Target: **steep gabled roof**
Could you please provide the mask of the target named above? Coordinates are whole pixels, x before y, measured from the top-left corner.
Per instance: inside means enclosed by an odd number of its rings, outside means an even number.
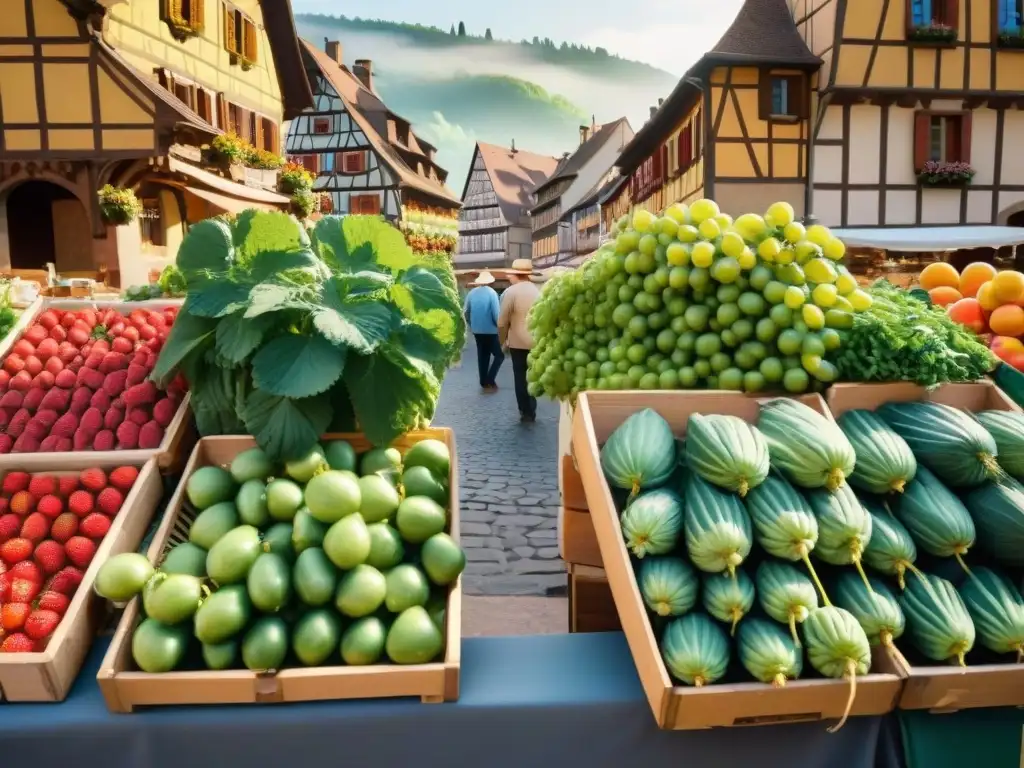
[[[598,152],[620,127],[629,125],[627,118],[622,117],[614,121],[601,125],[571,154],[562,162],[552,175],[545,180],[533,190],[533,195],[560,180],[575,177],[579,172]]]
[[[672,128],[676,121],[700,98],[701,86],[697,84],[716,66],[785,66],[810,71],[817,70],[823,62],[810,51],[800,35],[785,0],[745,0],[732,24],[712,49],[690,68],[654,115],[634,136],[621,153],[618,163],[620,168],[631,171]]]
[[[289,0],[261,0],[260,4],[266,33],[272,51],[282,97],[285,119],[291,119],[313,104],[312,91],[304,69],[294,18]]]
[[[304,39],[302,43],[304,51],[338,94],[346,109],[382,160],[398,177],[402,184],[446,203],[458,205],[459,199],[440,181],[436,181],[420,173],[404,158],[409,156],[410,150],[399,144],[394,145],[388,140],[389,132],[388,121],[392,114],[378,96],[369,90],[345,67]],[[439,178],[444,179],[448,174],[422,155],[417,155],[415,160],[425,168],[433,167]]]
[[[532,190],[554,172],[559,163],[558,158],[516,149],[478,142],[475,151],[483,160],[504,217],[509,224],[516,224],[531,207],[530,195]],[[472,172],[472,163],[462,195],[464,200]]]

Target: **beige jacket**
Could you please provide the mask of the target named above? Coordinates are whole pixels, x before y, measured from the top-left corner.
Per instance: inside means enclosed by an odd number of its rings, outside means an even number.
[[[515,349],[532,349],[534,342],[527,328],[527,315],[539,295],[539,288],[531,281],[522,281],[511,286],[502,293],[498,323],[499,340],[502,346]]]

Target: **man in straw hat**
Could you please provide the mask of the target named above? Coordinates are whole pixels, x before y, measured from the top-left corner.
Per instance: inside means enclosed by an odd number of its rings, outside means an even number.
[[[533,423],[536,419],[537,400],[528,393],[527,374],[527,359],[529,351],[533,346],[533,339],[527,327],[527,315],[539,295],[539,287],[530,279],[535,276],[531,259],[515,259],[509,272],[510,287],[502,294],[498,328],[502,346],[508,347],[512,360],[515,390],[521,421]]]
[[[482,271],[472,283],[472,288],[467,295],[464,308],[465,317],[476,342],[480,385],[485,393],[497,392],[496,376],[504,360],[504,356],[498,337],[499,298],[496,292],[491,286],[496,280],[489,271]]]

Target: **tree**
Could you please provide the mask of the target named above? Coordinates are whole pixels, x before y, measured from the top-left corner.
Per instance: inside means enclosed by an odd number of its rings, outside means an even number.
[[[532,40],[532,45],[536,45],[540,46],[541,42],[538,36],[534,36]]]
[[[450,29],[450,33],[448,33],[452,36],[456,36],[456,29],[454,24],[452,24]]]
[[[458,25],[458,30],[457,35],[460,37],[466,37],[466,30],[464,22],[460,21]]]
[[[490,28],[486,28],[485,35],[485,40],[489,41],[493,41],[493,36]]]

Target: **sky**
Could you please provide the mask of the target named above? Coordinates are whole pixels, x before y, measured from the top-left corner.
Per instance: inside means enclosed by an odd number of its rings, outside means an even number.
[[[462,20],[470,32],[480,34],[489,26],[495,38],[519,41],[537,36],[602,47],[625,58],[645,62],[679,76],[712,45],[730,25],[743,0],[644,0],[639,6],[643,12],[630,13],[620,0],[523,0],[483,3],[478,0],[436,0],[431,3],[412,0],[291,0],[295,13],[319,13],[433,25],[446,29]]]

